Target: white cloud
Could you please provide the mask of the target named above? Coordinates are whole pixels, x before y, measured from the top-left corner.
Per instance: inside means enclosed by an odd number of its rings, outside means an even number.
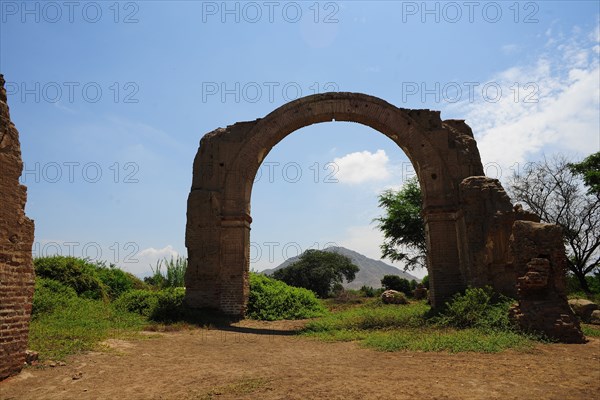
[[[564,152],[576,152],[584,156],[599,149],[600,143],[600,66],[597,35],[580,33],[575,30],[573,36],[569,38],[558,36],[547,47],[534,64],[517,66],[499,73],[489,81],[501,86],[502,92],[499,102],[486,101],[481,94],[481,85],[473,103],[466,100],[447,107],[463,115],[475,133],[483,163],[497,162],[505,172],[502,176],[507,177],[511,164],[525,162],[539,156],[538,152],[555,147]]]
[[[384,150],[379,149],[374,153],[367,151],[351,153],[339,158],[334,158],[334,163],[338,166],[339,170],[336,176],[341,183],[356,184],[372,181],[379,181],[387,179],[391,176],[389,169],[389,159]]]
[[[501,46],[501,51],[506,55],[511,55],[519,51],[519,46],[515,44],[508,44]]]
[[[156,267],[157,262],[165,258],[169,259],[172,257],[176,258],[179,254],[173,247],[172,245],[168,245],[162,248],[157,249],[152,247],[141,250],[134,256],[132,260],[137,260],[137,262],[128,262],[120,264],[121,268],[138,276],[143,277],[151,275],[152,269]]]

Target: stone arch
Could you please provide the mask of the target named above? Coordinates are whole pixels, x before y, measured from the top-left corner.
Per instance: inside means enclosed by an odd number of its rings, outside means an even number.
[[[434,305],[441,304],[453,294],[465,288],[469,280],[468,274],[470,257],[459,188],[462,181],[467,177],[483,175],[483,168],[471,129],[461,120],[441,121],[439,111],[401,109],[373,96],[357,93],[327,93],[304,97],[283,105],[263,118],[248,122],[242,122],[210,132],[203,137],[195,159],[192,188],[188,200],[186,243],[188,250],[188,271],[186,277],[186,302],[191,307],[216,309],[230,315],[243,315],[248,294],[250,211],[250,199],[254,177],[264,158],[277,143],[295,130],[317,123],[337,120],[364,124],[388,136],[403,150],[415,168],[424,195],[424,216],[428,238],[429,256],[428,266],[431,282],[431,300]]]

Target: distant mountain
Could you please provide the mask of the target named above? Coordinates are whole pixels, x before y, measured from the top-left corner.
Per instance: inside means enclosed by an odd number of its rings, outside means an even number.
[[[323,251],[338,253],[348,257],[356,265],[361,269],[357,272],[355,280],[349,283],[344,283],[344,287],[348,289],[358,289],[364,285],[379,288],[381,287],[381,279],[386,275],[397,275],[403,278],[420,282],[420,279],[393,266],[387,264],[382,261],[369,258],[361,254],[343,247],[328,247]],[[276,270],[286,267],[299,260],[299,255],[288,259],[275,268],[262,271],[260,272],[269,276]]]

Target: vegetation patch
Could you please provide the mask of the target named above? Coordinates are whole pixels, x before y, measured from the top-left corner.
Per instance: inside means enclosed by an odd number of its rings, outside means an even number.
[[[136,314],[121,311],[116,309],[109,303],[97,300],[67,295],[63,292],[58,292],[54,300],[47,290],[49,286],[40,286],[46,288],[41,296],[36,293],[37,299],[34,304],[54,305],[51,307],[38,307],[33,317],[30,325],[29,348],[39,352],[42,360],[47,359],[61,360],[70,354],[94,349],[98,342],[110,338],[126,337],[139,330],[147,323],[144,318]],[[40,300],[42,296],[45,300]]]
[[[247,310],[247,317],[260,320],[300,319],[317,317],[324,315],[326,311],[322,304],[312,291],[303,288],[293,287],[286,284],[285,283],[261,274],[250,273],[250,292]]]
[[[582,330],[585,336],[592,337],[596,337],[600,338],[600,326],[596,325],[586,324],[581,324]]]
[[[383,305],[380,299],[372,300],[365,304],[330,314],[322,318],[309,322],[301,334],[327,341],[359,341],[363,346],[383,351],[394,351],[409,350],[413,351],[484,352],[497,352],[508,348],[519,349],[529,349],[539,338],[523,334],[513,329],[508,319],[508,309],[513,300],[496,295],[487,289],[468,289],[464,294],[456,295],[441,313],[434,314],[425,302],[412,302],[407,305]]]

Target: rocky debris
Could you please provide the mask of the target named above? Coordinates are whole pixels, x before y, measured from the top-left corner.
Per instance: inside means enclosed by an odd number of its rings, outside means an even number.
[[[427,299],[428,297],[428,289],[424,287],[424,285],[420,283],[419,283],[413,292],[413,296],[415,300]]]
[[[540,223],[528,221],[516,221],[513,225],[510,240],[510,255],[517,278],[517,294],[518,304],[511,309],[511,319],[517,323],[523,330],[542,333],[552,339],[568,343],[581,343],[585,342],[578,320],[568,304],[566,294],[566,267],[567,263],[561,228],[557,225]]]
[[[77,371],[72,377],[73,380],[78,380],[82,378],[83,377],[83,373],[81,371]]]
[[[584,322],[590,322],[592,314],[594,311],[599,309],[598,305],[586,299],[570,299],[568,302],[570,307],[577,316]]]
[[[39,353],[31,350],[26,350],[25,353],[25,363],[29,365],[33,365],[38,362],[39,358]]]
[[[591,315],[590,320],[590,324],[600,325],[600,310],[594,310]]]
[[[406,304],[409,302],[408,301],[404,293],[398,291],[392,290],[385,290],[381,295],[381,299],[384,304]]]

